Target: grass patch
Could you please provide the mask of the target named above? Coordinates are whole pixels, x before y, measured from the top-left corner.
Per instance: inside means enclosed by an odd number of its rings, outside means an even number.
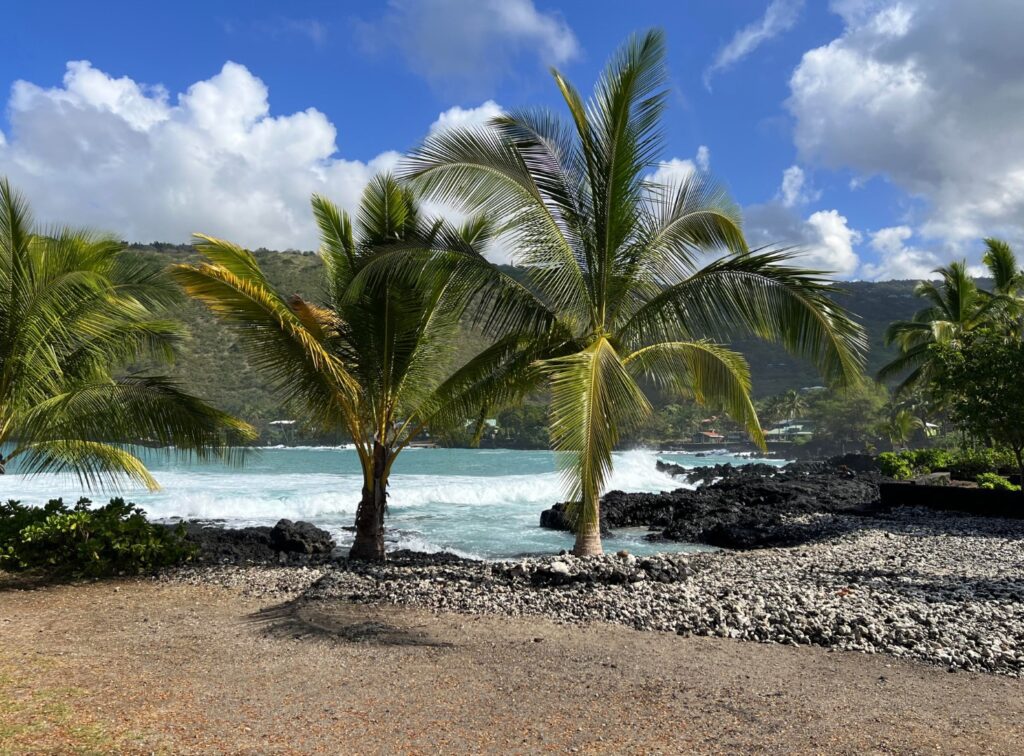
[[[124,749],[138,742],[140,737],[130,732],[117,732],[93,720],[89,691],[78,687],[62,685],[49,686],[36,684],[23,674],[16,674],[10,670],[11,660],[5,660],[4,669],[0,671],[0,754],[12,754],[29,752],[53,752],[87,754],[101,754]],[[32,667],[35,671],[46,665],[33,660]]]

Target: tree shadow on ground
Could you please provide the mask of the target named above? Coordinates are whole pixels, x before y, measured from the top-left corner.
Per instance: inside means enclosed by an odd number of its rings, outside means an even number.
[[[264,634],[269,637],[371,644],[385,646],[427,647],[432,648],[454,648],[454,644],[436,639],[421,626],[411,625],[401,626],[389,620],[387,611],[378,607],[344,602],[324,602],[300,598],[260,610],[247,616],[247,621],[262,628]]]

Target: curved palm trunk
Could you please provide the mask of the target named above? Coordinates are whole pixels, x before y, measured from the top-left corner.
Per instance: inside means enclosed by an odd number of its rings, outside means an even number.
[[[578,526],[572,554],[576,556],[590,556],[603,554],[600,526],[600,501],[599,499],[593,503],[594,516]]]
[[[364,484],[361,501],[357,509],[355,525],[356,529],[355,538],[349,554],[349,558],[371,561],[383,561],[385,557],[384,536],[384,517],[386,505],[387,468],[390,454],[387,447],[375,441],[372,465],[372,488]]]

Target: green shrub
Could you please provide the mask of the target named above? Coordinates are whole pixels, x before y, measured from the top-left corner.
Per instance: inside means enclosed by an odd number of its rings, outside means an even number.
[[[907,452],[882,452],[878,457],[882,473],[887,476],[897,480],[904,480],[914,477],[915,473],[915,469]]]
[[[139,573],[174,564],[189,558],[194,548],[185,542],[183,526],[173,529],[150,523],[139,507],[115,497],[105,506],[90,509],[90,500],[82,498],[72,509],[56,498],[42,508],[27,507],[14,500],[0,506],[0,567],[11,570],[39,569],[59,575],[98,576]]]
[[[953,477],[962,480],[973,480],[985,473],[996,473],[1003,470],[1016,468],[1016,463],[1011,452],[1005,449],[980,447],[963,449],[958,451],[950,462],[949,469]]]
[[[50,500],[44,507],[36,507],[26,506],[15,500],[9,500],[5,503],[0,503],[0,547],[13,543],[24,528],[43,521],[51,515],[67,511],[67,507],[63,503],[61,499]]]
[[[982,489],[993,490],[1020,491],[1020,486],[1012,484],[1007,478],[995,473],[984,473],[976,476],[976,481]]]
[[[907,479],[932,472],[947,470],[951,473],[953,478],[964,480],[975,480],[979,475],[1015,468],[1016,464],[1012,455],[1007,449],[978,447],[960,449],[955,451],[939,448],[928,448],[898,452],[888,452],[880,454],[878,458],[883,474],[898,480]]]
[[[911,455],[913,467],[925,473],[948,469],[953,460],[953,456],[948,450],[939,448],[921,448],[908,453]]]

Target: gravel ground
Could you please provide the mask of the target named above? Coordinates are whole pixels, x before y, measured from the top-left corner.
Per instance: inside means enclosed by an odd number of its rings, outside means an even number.
[[[445,611],[512,616],[541,616],[568,623],[613,622],[633,628],[796,645],[811,645],[912,658],[956,670],[993,672],[1016,677],[1024,674],[1024,521],[959,517],[905,508],[885,518],[830,517],[830,526],[846,533],[830,541],[804,547],[636,559],[632,556],[579,559],[567,556],[508,563],[412,563],[400,561],[376,566],[359,565],[290,569],[224,567],[182,571],[172,580],[221,584],[250,594],[410,605]]]
[[[472,616],[407,607],[356,604],[336,600],[287,602],[278,600],[283,581],[298,587],[316,574],[292,569],[287,577],[264,570],[263,598],[216,586],[136,580],[17,590],[18,584],[0,582],[0,753],[503,753],[1018,753],[1024,732],[1024,681],[988,674],[950,674],[932,666],[881,656],[637,631],[615,624],[557,625],[545,619]]]

